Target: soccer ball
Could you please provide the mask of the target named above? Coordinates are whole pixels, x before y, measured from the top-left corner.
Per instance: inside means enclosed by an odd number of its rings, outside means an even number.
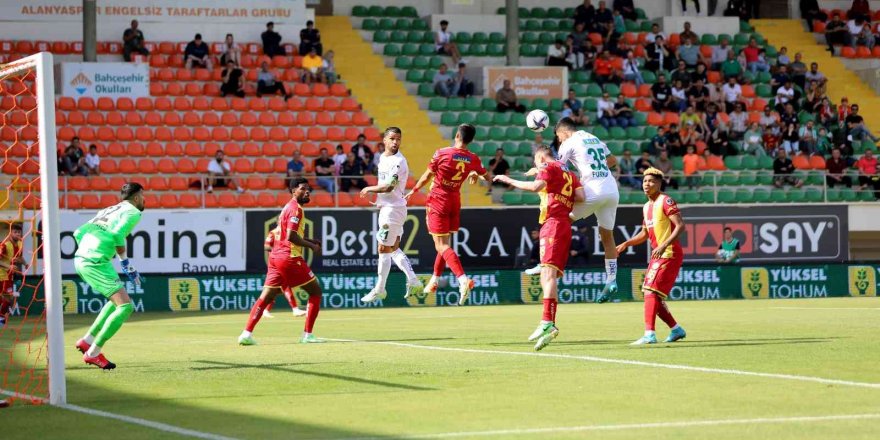
[[[549,116],[542,110],[538,109],[532,111],[527,115],[526,120],[526,124],[529,129],[537,133],[541,132],[547,128],[549,124]]]

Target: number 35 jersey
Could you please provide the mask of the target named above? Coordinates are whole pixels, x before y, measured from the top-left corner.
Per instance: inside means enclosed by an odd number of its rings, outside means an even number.
[[[611,153],[605,143],[595,136],[582,130],[576,132],[560,146],[558,154],[560,162],[564,164],[570,162],[577,168],[581,181],[589,199],[590,195],[611,194],[619,193],[617,183],[607,163],[607,158]]]
[[[469,150],[451,147],[447,147],[436,151],[428,167],[434,174],[433,182],[430,189],[429,202],[433,203],[448,204],[446,203],[460,204],[460,189],[470,173],[474,172],[479,175],[483,175],[487,172],[478,156]]]

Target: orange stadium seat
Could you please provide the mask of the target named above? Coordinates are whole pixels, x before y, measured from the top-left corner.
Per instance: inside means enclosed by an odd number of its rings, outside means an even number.
[[[165,177],[159,176],[153,176],[148,179],[148,182],[146,188],[151,191],[164,191],[168,190],[168,185]]]
[[[248,110],[248,104],[246,99],[236,97],[231,99],[230,105],[233,110],[243,112]]]
[[[66,111],[71,111],[76,109],[76,101],[71,97],[60,97],[57,102],[58,109]]]
[[[195,127],[192,131],[193,139],[200,142],[204,142],[208,141],[212,139],[212,134],[210,130],[204,127]]]
[[[326,139],[326,134],[321,128],[317,127],[310,127],[308,130],[308,139],[315,141],[322,141]]]
[[[248,112],[242,114],[240,119],[241,125],[251,127],[259,125],[259,121],[256,115],[252,112]]]
[[[316,83],[312,85],[312,95],[315,96],[325,97],[330,95],[330,91],[328,86],[323,83]]]
[[[89,189],[89,182],[87,178],[82,176],[71,176],[68,181],[68,189],[75,191],[84,191]]]
[[[137,161],[138,165],[138,170],[140,174],[151,174],[156,173],[157,169],[156,163],[150,159],[142,158]]]
[[[282,98],[278,97],[271,97],[268,102],[268,108],[273,111],[278,112],[282,112],[287,110],[287,104]]]
[[[68,123],[72,125],[85,125],[86,121],[86,117],[85,113],[78,111],[71,111],[68,115]]]
[[[185,144],[183,154],[187,156],[193,157],[204,156],[204,149],[201,143],[190,142]]]
[[[267,178],[267,188],[271,190],[281,190],[286,189],[287,184],[285,179],[280,177],[271,176]]]
[[[810,160],[806,156],[802,154],[796,154],[791,157],[792,162],[795,168],[804,170],[812,168],[810,164]]]
[[[109,143],[106,152],[107,155],[113,157],[122,157],[126,155],[126,153],[124,144],[118,143],[119,142]]]
[[[135,161],[131,159],[126,158],[118,161],[119,168],[119,172],[125,174],[134,174],[138,172],[138,167]]]
[[[276,197],[273,193],[265,192],[261,192],[257,194],[256,205],[260,207],[267,208],[273,207],[277,206]]]
[[[809,163],[811,168],[817,170],[822,170],[826,169],[826,163],[825,158],[821,155],[812,155],[809,159]]]
[[[157,127],[154,132],[155,139],[160,142],[168,142],[173,140],[173,133],[171,129],[167,127]]]
[[[268,159],[260,157],[254,160],[253,165],[253,170],[258,173],[263,173],[267,174],[273,172],[273,164]],[[284,169],[282,172],[286,172],[286,160],[284,164]],[[274,169],[275,172],[280,172],[279,170]]]
[[[75,194],[67,194],[64,199],[64,204],[67,209],[81,209],[82,207],[81,201],[79,196]]]
[[[247,142],[242,145],[241,154],[247,156],[258,156],[261,154],[260,149],[260,145],[255,142]]]
[[[226,111],[230,109],[229,103],[226,98],[218,97],[214,97],[211,101],[211,109],[215,111]]]
[[[196,194],[190,193],[184,193],[179,196],[179,205],[184,208],[197,208],[202,207],[202,202],[200,198]]]
[[[164,85],[160,83],[152,82],[151,81],[150,88],[150,95],[153,96],[162,96],[166,94]]]
[[[311,92],[310,88],[307,84],[299,83],[295,83],[293,89],[293,94],[297,95],[298,96],[311,96]]]
[[[228,127],[235,126],[239,125],[239,119],[236,113],[230,112],[224,112],[221,117],[221,124]]]
[[[245,208],[252,208],[257,206],[256,200],[255,196],[250,193],[246,192],[239,195],[238,199],[238,203],[240,207]]]
[[[93,98],[89,97],[80,97],[77,101],[77,108],[82,111],[91,111],[96,110],[96,104]]]
[[[211,132],[212,140],[220,142],[228,141],[230,138],[230,134],[228,130],[224,127],[214,127]]]
[[[329,127],[326,131],[326,138],[331,141],[337,142],[342,141],[346,139],[344,132],[341,128],[337,127]]]
[[[281,156],[281,149],[279,145],[273,142],[267,142],[262,145],[262,149],[261,151],[262,155],[267,156]]]
[[[320,207],[331,207],[335,206],[335,202],[333,196],[325,192],[321,192],[317,193],[313,193],[311,197],[311,204]]]
[[[252,99],[248,101],[248,105],[249,109],[256,112],[260,112],[264,111],[268,108],[265,99]]]
[[[195,163],[191,159],[187,158],[181,158],[176,162],[177,168],[178,173],[184,173],[188,174],[195,173],[199,171],[199,169]]]
[[[102,208],[100,199],[98,195],[94,194],[83,194],[81,198],[81,204],[82,208],[89,209],[98,209]],[[115,204],[114,202],[109,205]]]
[[[352,98],[345,98],[341,100],[341,109],[347,111],[359,111],[361,108],[360,104],[356,100]]]
[[[333,115],[333,120],[330,122],[331,124],[345,126],[352,125],[353,121],[349,113],[345,112],[338,112]]]
[[[141,157],[146,155],[146,148],[142,143],[138,142],[132,142],[127,145],[126,154],[129,156]]]
[[[316,111],[314,112],[322,111],[324,108],[323,100],[316,98],[307,98],[305,101],[305,108],[310,111]]]
[[[287,132],[283,128],[277,127],[272,127],[269,131],[269,139],[273,141],[283,142],[287,140]]]
[[[112,111],[107,113],[106,118],[106,123],[109,125],[118,126],[125,125],[125,118],[122,113],[116,111]],[[60,124],[60,123],[57,119],[58,119],[56,116],[56,124]]]
[[[208,126],[214,127],[215,126],[219,126],[221,121],[219,116],[215,113],[211,112],[206,112],[202,114],[202,124]]]
[[[315,125],[315,120],[313,114],[310,112],[301,112],[296,115],[296,121],[298,125],[304,126],[308,126]]]
[[[179,204],[178,199],[176,195],[171,193],[162,193],[159,197],[159,206],[166,209],[171,209],[180,208]]]
[[[315,120],[316,124],[321,126],[332,125],[333,123],[333,117],[329,112],[323,111],[317,113]]]

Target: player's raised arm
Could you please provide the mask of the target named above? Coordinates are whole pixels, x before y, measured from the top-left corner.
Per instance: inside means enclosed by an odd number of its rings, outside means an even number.
[[[421,188],[425,186],[427,183],[435,174],[429,167],[420,177],[414,186],[404,197],[408,201],[414,193],[418,192]]]
[[[524,181],[513,179],[505,175],[499,175],[494,177],[493,181],[503,183],[511,186],[517,189],[533,192],[539,192],[546,187],[546,181],[538,179],[533,181]]]

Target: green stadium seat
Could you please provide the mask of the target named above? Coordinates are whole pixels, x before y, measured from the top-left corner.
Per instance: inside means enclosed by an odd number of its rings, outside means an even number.
[[[663,192],[668,196],[678,203],[681,203],[683,200],[683,195],[681,191],[673,189],[667,189]]]
[[[514,126],[515,127],[507,127],[505,134],[505,139],[518,141],[524,138],[523,128]]]
[[[521,44],[520,47],[520,56],[527,57],[539,57],[540,55],[537,49],[537,46],[533,44]]]
[[[736,191],[736,198],[735,203],[754,203],[753,191],[751,189],[741,188]]]
[[[717,203],[723,203],[728,204],[736,202],[736,191],[729,189],[723,188],[718,190],[717,199]]]
[[[530,10],[530,17],[535,18],[543,19],[548,17],[548,13],[547,13],[546,9],[545,9],[541,7],[535,7]]]
[[[413,69],[406,72],[406,81],[411,82],[419,83],[424,81],[424,71],[422,70]]]
[[[454,126],[458,125],[458,117],[456,113],[448,112],[443,112],[441,116],[441,120],[440,121],[441,125],[446,126]]]
[[[700,44],[705,45],[716,45],[718,44],[718,40],[716,36],[712,34],[703,34],[700,41]]]
[[[590,76],[589,72],[581,70],[578,70],[571,72],[570,77],[571,81],[576,84],[584,84],[590,81]]]
[[[534,32],[523,32],[520,38],[520,42],[524,44],[538,44],[540,41],[538,33]]]
[[[517,155],[522,156],[529,157],[529,159],[532,155],[532,151],[531,150],[532,144],[531,142],[523,141],[518,144]]]
[[[383,17],[384,15],[384,8],[380,6],[370,6],[368,10],[367,15],[371,17]]]
[[[515,156],[518,149],[518,144],[515,142],[509,141],[501,143],[501,147],[506,155],[511,156]],[[494,152],[491,153],[494,154]]]
[[[357,5],[352,8],[352,16],[357,17],[364,17],[368,16],[368,11],[367,7],[361,5]]]
[[[825,202],[825,195],[821,189],[815,188],[811,188],[806,190],[806,201],[812,203]]]
[[[459,112],[464,110],[464,98],[449,98],[447,102],[447,107],[448,111]]]
[[[487,34],[483,32],[476,32],[472,34],[472,43],[475,44],[488,44],[489,42],[489,38]]]
[[[390,18],[381,18],[378,22],[378,29],[389,30],[395,30],[396,28],[396,24],[394,20]]]
[[[493,57],[502,57],[506,55],[505,46],[506,45],[502,44],[495,43],[487,45],[487,55]]]
[[[592,133],[597,137],[600,139],[608,138],[610,135],[609,131],[603,127],[599,126],[593,128]]]
[[[531,157],[518,156],[514,160],[513,165],[516,169],[520,170],[525,171],[533,167],[534,163]]]
[[[472,44],[470,47],[469,56],[482,57],[487,55],[487,44]]]
[[[737,172],[731,171],[725,171],[720,173],[720,177],[718,179],[718,184],[726,186],[732,186],[739,185],[739,176]]]
[[[683,203],[694,204],[701,203],[701,200],[699,192],[695,190],[688,190],[682,192],[682,197]]]
[[[481,102],[481,98],[472,96],[464,99],[464,108],[469,111],[478,112],[482,111]]]
[[[532,102],[530,99],[526,98],[520,98],[518,101],[519,103],[528,109],[534,108],[532,106]]]
[[[537,109],[545,109],[545,110],[549,108],[549,104],[548,101],[542,98],[537,98],[532,101],[531,106],[527,105],[529,104],[524,104],[527,108],[532,109],[532,108]]]
[[[768,156],[763,156],[758,159],[758,167],[761,169],[771,169],[771,171],[773,167],[773,163],[774,159]]]
[[[617,95],[620,95],[620,87],[615,84],[611,83],[604,85],[604,91],[608,93],[610,95],[612,99],[616,98]]]
[[[470,56],[471,54],[471,46],[473,45],[466,43],[462,43],[457,45],[460,53],[463,56]]]
[[[636,112],[633,116],[633,118],[638,126],[643,126],[647,125],[647,114],[644,112]],[[644,134],[644,127],[638,127],[643,129],[642,130],[643,136]]]
[[[647,84],[651,84],[656,83],[657,79],[656,75],[652,72],[646,70],[641,72],[642,74],[643,79]]]
[[[502,202],[507,205],[518,205],[522,204],[522,193],[514,191],[506,191],[502,196]]]
[[[395,68],[406,70],[413,69],[414,65],[413,66],[414,60],[412,57],[397,57],[395,60]]]
[[[547,33],[540,33],[539,36],[539,42],[544,45],[547,46],[554,44],[556,38],[553,34]],[[544,53],[546,53],[546,47],[544,47]]]
[[[601,87],[597,84],[589,84],[587,88],[587,96],[597,98],[602,96],[603,92]]]
[[[490,112],[477,112],[475,124],[479,126],[489,126],[493,125],[493,116]]]
[[[652,126],[648,126],[646,127],[645,128],[644,135],[644,139],[648,140],[653,138],[653,137],[657,135],[658,130],[657,127]]]
[[[458,44],[470,44],[472,41],[472,36],[470,32],[457,32],[454,37],[454,41]]]
[[[768,84],[759,84],[755,86],[755,91],[757,96],[763,98],[772,98],[773,96],[772,87]]]
[[[560,30],[560,22],[557,20],[541,20],[541,29],[545,32],[555,32]]]
[[[525,121],[526,115],[524,114],[518,113],[515,113],[511,114],[510,124],[513,125],[521,126],[525,126]],[[552,120],[552,115],[551,118]]]
[[[641,27],[639,23],[635,21],[631,20],[625,19],[624,23],[626,31],[630,33],[636,33],[640,32]]]
[[[401,8],[401,12],[400,16],[404,17],[417,18],[418,18],[418,14],[417,9],[411,6],[405,6]]]
[[[362,23],[362,29],[370,31],[374,31],[379,29],[378,22],[376,19],[370,18],[365,18]]]
[[[739,171],[739,185],[750,186],[757,185],[758,183],[757,173],[754,171]]]
[[[411,68],[418,69],[426,69],[430,67],[430,58],[423,56],[418,56],[414,57],[401,57],[396,60],[396,63],[402,58],[410,60]]]
[[[803,203],[806,199],[806,191],[802,188],[792,188],[787,194],[787,201],[795,203]]]
[[[506,42],[506,35],[500,32],[491,32],[489,35],[489,43],[498,44],[502,44]]]
[[[424,40],[424,31],[406,31],[406,41],[413,43],[422,43]]]
[[[383,55],[388,56],[397,57],[401,55],[401,46],[397,44],[386,44],[383,49]]]
[[[412,20],[405,18],[398,18],[395,22],[395,28],[399,30],[408,30],[413,29],[413,24],[414,24],[413,20]]]
[[[507,112],[503,113],[494,113],[492,116],[493,124],[496,125],[505,126],[510,125],[511,118],[511,114]]]
[[[548,107],[551,111],[558,112],[562,111],[563,107],[563,100],[559,98],[553,98],[555,99],[551,99],[549,103],[549,107]]]
[[[652,27],[653,22],[645,20],[647,21],[643,21],[640,23],[642,32],[650,32]]]
[[[859,197],[857,193],[854,189],[850,188],[841,188],[840,191],[840,197],[842,201],[848,202],[852,202],[857,201]]]
[[[432,55],[436,53],[436,50],[434,44],[430,43],[423,43],[418,46],[418,54],[421,55],[428,56]]]
[[[497,105],[493,99],[491,98],[483,98],[481,101],[481,107],[483,111],[497,111]]]
[[[566,18],[570,16],[565,14],[564,10],[558,7],[549,7],[547,10],[547,15],[545,15],[549,18],[558,19],[562,19]]]
[[[625,148],[625,143],[612,141],[607,141],[606,143],[612,155],[618,156],[622,155]]]
[[[373,41],[377,43],[387,43],[392,41],[391,35],[388,31],[382,30],[378,30],[373,33]]]
[[[640,8],[636,8],[635,13],[636,11],[636,16],[638,20],[647,20],[648,18],[645,11],[644,10]]]
[[[735,155],[737,156],[728,156],[724,158],[724,162],[727,169],[734,170],[739,170],[743,168],[742,163],[743,156]]]
[[[622,140],[627,139],[627,134],[626,130],[620,127],[610,127],[609,134],[609,138],[615,140]]]
[[[741,168],[746,170],[759,168],[758,163],[758,158],[754,156],[750,155],[742,156],[741,164]]]
[[[787,195],[784,189],[778,188],[772,188],[770,195],[770,202],[775,203],[787,203],[788,199]]]
[[[458,124],[469,124],[473,125],[476,120],[476,114],[469,112],[460,112],[458,118]]]
[[[771,190],[760,188],[762,189],[755,189],[752,193],[752,198],[755,203],[765,203],[771,201]]]
[[[431,68],[438,69],[444,62],[443,58],[439,56],[431,56],[429,59],[429,65]]]
[[[430,29],[428,25],[424,20],[419,19],[417,20],[412,20],[412,29],[415,30],[430,31]]]
[[[418,45],[411,43],[406,43],[402,45],[393,44],[389,44],[385,46],[385,51],[386,49],[385,55],[388,56],[388,48],[394,46],[399,47],[399,54],[406,56],[413,56],[418,55]]]
[[[840,188],[827,188],[827,198],[828,202],[839,202],[843,200],[842,192]]]
[[[435,96],[433,85],[428,83],[421,83],[418,87],[418,95],[424,97],[431,97]]]
[[[716,195],[714,190],[710,189],[704,189],[700,191],[700,199],[702,203],[716,203]]]
[[[872,202],[878,201],[877,200],[872,190],[862,190],[857,192],[859,201]]]
[[[540,196],[536,193],[528,192],[524,192],[523,194],[522,201],[523,199],[523,204],[528,205],[536,205],[540,203]]]
[[[488,138],[494,141],[502,141],[506,140],[506,137],[504,128],[498,127],[491,127],[488,134]]]

